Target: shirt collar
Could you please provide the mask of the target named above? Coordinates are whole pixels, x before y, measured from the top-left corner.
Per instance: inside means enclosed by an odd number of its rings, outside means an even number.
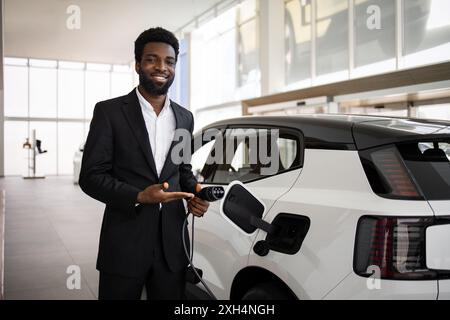
[[[142,108],[146,110],[156,114],[152,105],[144,98],[140,92],[139,91],[137,86],[136,88],[136,93],[138,97],[138,99]],[[170,107],[170,100],[167,94],[166,96],[164,104],[164,105],[159,115],[160,116],[165,114]]]

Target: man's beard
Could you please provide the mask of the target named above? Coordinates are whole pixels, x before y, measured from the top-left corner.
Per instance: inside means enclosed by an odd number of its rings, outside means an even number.
[[[168,91],[174,80],[174,77],[168,78],[166,83],[162,86],[159,86],[154,83],[153,80],[146,76],[142,69],[139,73],[139,82],[142,87],[151,95],[159,96],[164,95],[166,95]]]

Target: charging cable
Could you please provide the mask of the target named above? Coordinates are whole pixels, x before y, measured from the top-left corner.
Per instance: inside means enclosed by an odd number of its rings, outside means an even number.
[[[183,245],[187,259],[188,259],[190,266],[190,267],[193,271],[195,275],[200,281],[202,283],[208,294],[212,299],[217,300],[216,296],[215,296],[202,278],[193,264],[193,259],[194,231],[194,226],[195,216],[192,214],[191,239],[191,253],[189,253],[188,249],[187,249],[185,236],[184,231],[187,226],[187,222],[190,214],[192,213],[189,212],[188,212],[184,221],[183,226],[183,236],[182,234]]]
[[[187,258],[189,262],[190,266],[194,273],[203,285],[207,292],[209,296],[213,299],[217,300],[216,296],[215,296],[202,278],[193,264],[194,242],[194,226],[195,216],[188,211],[185,218],[182,229],[182,238],[184,250]],[[205,187],[198,193],[195,195],[198,197],[209,202],[213,202],[222,199],[224,195],[224,188],[220,186],[213,186],[211,187]],[[192,214],[191,237],[191,245],[190,247],[191,253],[187,248],[185,236],[185,231],[187,228],[187,222],[190,214]]]

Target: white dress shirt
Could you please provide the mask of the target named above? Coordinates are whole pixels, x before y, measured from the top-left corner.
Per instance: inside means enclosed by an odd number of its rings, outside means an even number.
[[[164,105],[158,116],[156,114],[151,104],[142,96],[137,87],[136,86],[136,91],[143,115],[148,134],[153,156],[155,162],[158,178],[160,175],[172,143],[176,127],[176,121],[175,116],[170,104],[170,100],[167,95],[166,97]]]

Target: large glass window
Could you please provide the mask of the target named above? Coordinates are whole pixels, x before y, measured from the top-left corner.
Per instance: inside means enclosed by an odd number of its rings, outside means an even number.
[[[242,107],[241,103],[234,103],[232,104],[227,104],[220,108],[207,109],[199,110],[198,111],[195,116],[194,126],[194,132],[212,123],[213,122],[231,118],[239,117],[242,116]]]
[[[176,73],[174,81],[172,85],[169,90],[169,95],[171,99],[179,104],[184,107],[189,108],[189,60],[188,43],[187,39],[180,39],[180,45],[178,59],[176,66]]]
[[[89,129],[89,120],[92,116],[93,108],[97,102],[128,93],[132,89],[133,81],[133,73],[129,66],[102,64],[94,64],[79,62],[13,58],[4,59],[5,105],[5,175],[28,175],[28,151],[22,148],[27,138],[32,144],[32,130],[36,129],[37,139],[41,141],[41,149],[48,152],[37,155],[37,175],[72,174],[73,158],[74,153],[85,139]]]
[[[30,67],[30,117],[52,118],[56,118],[57,112],[57,72],[56,68]]]
[[[379,73],[390,70],[394,70],[396,66],[396,47],[395,43],[396,39],[396,5],[395,1],[389,0],[354,0],[354,7],[355,61],[355,71],[354,76],[362,76]]]
[[[191,103],[192,109],[218,104],[232,100],[237,86],[236,50],[236,9],[233,8],[207,23],[196,30],[192,34],[192,62],[191,85]]]
[[[416,108],[416,116],[417,118],[426,119],[432,119],[449,120],[450,122],[450,104],[438,104],[436,105],[431,105],[421,106]]]
[[[386,104],[382,106],[340,106],[339,109],[339,113],[348,114],[352,114],[371,115],[377,116],[400,117],[408,117],[408,112],[406,104],[402,103],[393,103],[391,104]]]
[[[21,66],[9,66],[4,66],[5,89],[4,112],[5,116],[12,116],[10,117],[19,116],[24,117],[28,116],[28,68]]]
[[[193,31],[191,35],[191,71],[191,110],[241,99],[257,96],[260,91],[260,79],[257,33],[256,0],[247,0],[221,14]]]
[[[133,80],[131,70],[129,66],[114,66],[113,71],[111,74],[111,96],[114,97],[125,95],[131,91],[133,87]]]
[[[404,60],[403,66],[407,67],[441,61],[448,60],[450,56],[450,21],[448,14],[450,11],[450,1],[446,0],[403,0],[404,20],[404,44],[403,48]]]
[[[321,0],[316,2],[317,7],[316,12],[316,67],[317,83],[332,82],[342,80],[348,78],[348,62],[349,58],[348,49],[348,0]]]
[[[239,85],[241,86],[245,85],[250,82],[255,82],[259,74],[259,67],[256,36],[256,29],[257,27],[255,18],[240,26],[239,31],[239,67]]]
[[[312,14],[311,7],[311,0],[304,1],[298,0],[293,0],[286,3],[285,16],[285,54],[286,58],[285,62],[286,66],[285,70],[286,70],[285,76],[286,84],[290,84],[311,78],[311,39],[312,35],[311,20]]]
[[[238,87],[248,87],[259,83],[260,72],[259,67],[259,59],[257,35],[258,26],[257,28],[256,9],[256,0],[247,0],[238,7],[238,21],[239,25],[238,36],[238,83]],[[249,91],[246,93],[242,92],[240,98],[257,94],[259,92],[253,92]]]
[[[24,149],[23,146],[28,136],[28,123],[25,121],[5,121],[4,126],[4,133],[5,173],[9,175],[28,175],[28,163],[29,149]]]
[[[73,174],[73,164],[74,154],[78,149],[83,142],[84,136],[84,128],[83,123],[71,122],[59,122],[58,125],[58,174]]]
[[[31,139],[33,129],[37,130],[36,131],[36,139],[41,141],[41,150],[47,152],[37,155],[36,160],[36,175],[57,175],[57,131],[56,122],[45,121],[31,121],[29,134]]]
[[[60,69],[58,76],[58,118],[76,118],[80,119],[84,118],[84,85],[84,70],[66,70]]]
[[[390,72],[398,69],[415,67],[450,60],[450,20],[447,15],[450,10],[450,1],[444,0],[285,0],[285,76],[286,90],[343,81],[348,79]]]
[[[85,105],[86,109],[85,114],[88,119],[92,118],[95,105],[97,102],[105,100],[110,97],[110,72],[100,71],[86,71],[86,79],[85,86],[86,98]]]

